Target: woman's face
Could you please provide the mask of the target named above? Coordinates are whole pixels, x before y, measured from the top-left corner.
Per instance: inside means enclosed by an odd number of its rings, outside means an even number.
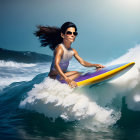
[[[61,35],[64,41],[70,42],[70,43],[74,42],[74,41],[76,37],[76,33],[78,32],[76,32],[74,27],[69,27],[69,29],[68,27],[64,35],[63,32]]]

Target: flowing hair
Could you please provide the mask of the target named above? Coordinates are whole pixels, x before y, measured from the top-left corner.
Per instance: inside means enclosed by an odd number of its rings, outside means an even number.
[[[74,27],[77,32],[77,28],[75,24],[71,22],[65,22],[61,27],[61,28],[56,27],[44,26],[40,26],[42,25],[37,26],[38,30],[33,34],[38,37],[39,37],[40,43],[41,43],[41,47],[43,47],[50,46],[48,47],[52,50],[54,50],[58,44],[62,43],[63,39],[61,36],[61,31],[64,35],[65,33],[67,29],[67,28],[72,27]]]
[[[42,47],[45,47],[49,45],[49,48],[52,50],[54,50],[56,46],[62,42],[63,40],[61,36],[61,29],[56,27],[52,27],[48,26],[49,27],[41,26],[37,26],[38,29],[39,30],[34,33],[37,37],[39,37],[40,42]]]

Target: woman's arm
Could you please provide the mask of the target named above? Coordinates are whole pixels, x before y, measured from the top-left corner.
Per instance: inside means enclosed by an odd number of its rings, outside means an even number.
[[[83,60],[79,55],[77,51],[74,49],[73,48],[74,53],[74,57],[77,59],[80,64],[86,67],[92,67],[101,68],[105,67],[105,66],[98,64],[92,64]]]
[[[59,74],[65,79],[67,78],[59,65],[59,64],[61,60],[61,58],[63,54],[63,48],[62,50],[61,46],[58,46],[55,51],[55,67]]]

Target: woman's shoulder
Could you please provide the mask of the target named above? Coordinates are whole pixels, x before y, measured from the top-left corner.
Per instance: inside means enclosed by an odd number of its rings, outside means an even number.
[[[76,53],[77,52],[76,49],[72,48],[72,50]]]
[[[63,53],[63,49],[61,44],[58,44],[55,49],[55,52],[62,51]]]
[[[60,44],[58,44],[55,49],[55,50],[58,49],[62,49],[62,45]]]

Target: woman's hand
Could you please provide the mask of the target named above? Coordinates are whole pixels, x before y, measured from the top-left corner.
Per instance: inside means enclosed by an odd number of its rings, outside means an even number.
[[[104,66],[100,64],[95,64],[96,69],[97,71],[100,70],[105,67],[106,66]]]
[[[70,87],[73,88],[77,87],[77,83],[74,81],[68,78],[65,78],[65,80]]]

